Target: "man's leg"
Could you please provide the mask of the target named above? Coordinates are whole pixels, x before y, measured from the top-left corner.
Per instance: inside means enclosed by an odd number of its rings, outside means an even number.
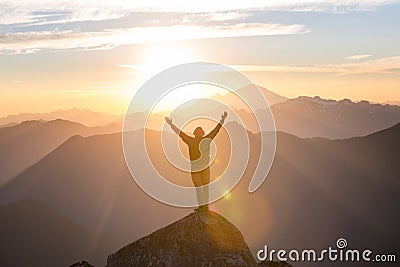
[[[208,167],[202,171],[201,174],[201,181],[203,186],[203,197],[205,205],[206,206],[208,207],[208,204],[206,204],[209,200],[209,188],[208,184],[210,183],[210,168]]]
[[[203,196],[203,192],[202,188],[199,187],[203,185],[202,184],[201,173],[199,172],[193,172],[191,173],[192,181],[193,183],[196,188],[196,195],[199,206],[203,204],[204,202]]]

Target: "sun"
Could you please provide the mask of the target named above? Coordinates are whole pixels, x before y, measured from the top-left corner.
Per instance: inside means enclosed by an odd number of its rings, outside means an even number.
[[[161,43],[159,44],[151,44],[142,54],[140,62],[144,77],[146,80],[160,72],[177,65],[199,61],[199,59],[191,48],[182,44],[170,43]],[[199,98],[208,98],[216,94],[222,94],[226,93],[224,89],[209,85],[193,84],[176,88],[163,96],[155,106],[153,111],[158,112],[163,112],[172,110],[181,105],[189,101]]]
[[[142,53],[141,60],[141,64],[146,75],[150,75],[152,76],[168,68],[181,64],[194,62],[196,61],[196,57],[192,50],[188,46],[177,44],[168,44],[165,43],[161,44],[155,44],[151,45]]]

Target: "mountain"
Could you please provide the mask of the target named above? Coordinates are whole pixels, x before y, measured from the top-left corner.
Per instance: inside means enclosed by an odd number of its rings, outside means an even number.
[[[318,137],[322,137],[334,139],[342,139],[366,135],[392,126],[400,122],[400,106],[374,104],[364,101],[356,103],[346,99],[340,101],[323,99],[319,97],[306,97],[302,96],[295,99],[273,98],[269,101],[275,124],[276,130],[295,135],[303,138]],[[224,95],[217,95],[212,98],[221,102],[213,101],[209,99],[193,100],[191,103],[181,107],[171,115],[178,122],[185,122],[188,118],[197,117],[200,110],[202,115],[212,118],[218,119],[220,113],[228,109],[225,104],[229,106],[234,110],[238,117],[231,112],[227,119],[229,121],[235,121],[243,125],[249,130],[256,133],[260,131],[258,122],[255,119],[254,114],[260,115],[261,118],[270,118],[270,113],[266,111],[265,106],[262,102],[257,100],[254,93],[248,92],[243,94],[254,103],[250,109],[243,101],[232,93]],[[261,131],[272,131],[274,123],[266,119],[264,128]],[[246,92],[251,88],[246,88],[238,89]],[[154,127],[152,129],[161,129],[160,124],[158,128]],[[263,89],[264,92],[272,93]]]
[[[0,128],[5,128],[14,126],[20,123],[8,123],[6,124],[0,125]]]
[[[103,260],[104,255],[114,248],[103,244],[113,243],[103,240],[96,240],[96,234],[64,217],[54,211],[41,201],[29,200],[13,203],[6,206],[0,206],[0,266],[68,266],[71,262],[85,258],[99,265]]]
[[[334,139],[342,139],[366,135],[392,126],[400,122],[400,105],[389,105],[375,104],[364,101],[356,103],[346,99],[340,101],[323,99],[319,97],[308,97],[304,96],[293,99],[283,97],[258,85],[271,107],[277,130],[289,133],[303,138],[316,137],[324,137]],[[199,116],[199,110],[202,116],[218,119],[221,112],[228,109],[224,104],[232,107],[249,130],[253,132],[259,132],[258,123],[254,120],[253,113],[265,113],[265,106],[253,97],[255,103],[250,111],[248,106],[233,93],[228,93],[224,95],[216,95],[207,100],[194,100],[180,107],[171,114],[163,112],[153,113],[147,123],[147,128],[157,130],[162,128],[164,121],[164,116],[172,116],[176,122],[181,121],[186,122],[188,118]],[[80,123],[102,129],[113,129],[106,131],[92,131],[98,134],[120,131],[123,125],[124,117],[86,110],[73,109],[69,110],[62,110],[49,113],[27,114],[12,115],[0,120],[0,130],[6,126],[12,126],[23,120],[54,120],[59,118]],[[129,130],[136,130],[142,128],[147,119],[144,113],[137,112],[129,115],[131,121]],[[248,86],[237,90],[250,99],[253,95],[251,91],[252,87]],[[228,117],[228,121],[235,120],[233,114]],[[268,131],[273,128],[269,127],[262,131]],[[272,122],[267,123],[272,126]]]
[[[267,89],[258,85],[257,86],[261,91],[265,98],[268,102],[270,106],[272,106],[276,104],[283,103],[289,100],[289,98],[285,97],[282,96]],[[244,90],[244,93],[246,93],[246,88],[242,89],[238,89],[240,90]]]
[[[119,125],[111,125],[95,127],[87,127],[81,124],[64,120],[58,119],[53,121],[27,121],[14,126],[0,128],[0,149],[1,153],[0,160],[0,186],[24,169],[30,166],[38,161],[65,141],[70,137],[74,135],[79,135],[86,136],[98,134],[117,132],[121,130]]]
[[[9,115],[0,119],[0,125],[20,123],[24,121],[39,120],[51,121],[52,120],[61,119],[76,122],[83,124],[87,126],[100,126],[108,124],[118,119],[120,116],[115,115],[102,112],[97,112],[86,109],[82,109],[72,108],[74,109],[59,110],[47,113],[22,113],[14,115]]]
[[[240,123],[244,122],[245,127],[249,130],[255,132],[259,131],[258,124],[254,119],[248,106],[243,100],[234,93],[230,92],[223,95],[218,94],[207,98],[196,98],[179,105],[172,111],[160,111],[151,114],[150,118],[147,122],[146,127],[150,129],[157,130],[162,129],[165,124],[164,116],[170,116],[178,127],[188,127],[183,130],[191,132],[195,128],[194,124],[201,123],[202,127],[207,131],[211,130],[215,125],[216,121],[219,121],[221,113],[228,110],[229,114],[227,121]],[[246,86],[237,90],[246,101],[252,105],[253,110],[264,109],[269,105],[286,101],[287,99],[259,86],[259,88],[269,103],[260,99],[259,94],[255,93],[256,88],[253,86]],[[144,113],[136,112],[129,115],[129,130],[136,130],[142,128],[147,119]],[[273,129],[273,119],[269,116],[270,121],[269,128],[262,129],[268,131]],[[229,111],[234,109],[234,113]],[[198,119],[193,120],[194,117]]]
[[[105,238],[104,233],[109,232],[119,240],[118,247],[127,242],[154,230],[162,224],[168,224],[176,218],[187,213],[186,209],[177,209],[162,204],[149,197],[135,184],[126,167],[122,151],[120,134],[112,134],[88,137],[73,136],[63,144],[47,155],[41,160],[24,171],[3,187],[0,194],[2,203],[8,203],[26,199],[39,199],[45,202],[53,209],[81,225],[99,233],[98,238]],[[81,257],[76,260],[85,259]]]
[[[267,244],[270,249],[289,248],[308,248],[323,249],[334,245],[339,236],[346,238],[351,247],[363,248],[367,247],[378,253],[395,253],[398,247],[400,218],[398,209],[400,184],[400,167],[398,163],[400,156],[400,124],[367,136],[340,140],[317,138],[302,139],[279,131],[277,138],[277,149],[273,166],[264,184],[253,195],[246,192],[256,164],[256,153],[251,149],[259,147],[259,137],[253,133],[249,135],[251,148],[250,161],[243,178],[230,194],[210,206],[237,226],[246,238],[253,255]],[[25,170],[0,190],[1,203],[10,203],[30,198],[42,200],[60,214],[94,231],[111,233],[121,237],[118,241],[118,247],[144,236],[188,213],[188,209],[176,208],[162,204],[146,195],[131,178],[123,158],[120,133],[87,137],[72,137],[37,163]],[[160,157],[156,157],[155,162],[166,177],[172,177],[179,182],[185,181],[190,184],[190,175],[178,172]],[[229,159],[229,153],[224,135],[218,135],[215,139],[222,164]],[[155,145],[161,136],[153,130],[149,149],[159,156],[162,150]],[[218,164],[212,167],[212,178],[220,172]],[[140,142],[144,136],[131,136]],[[316,266],[304,263],[300,266]]]
[[[382,104],[392,105],[395,105],[400,106],[400,101],[387,101]]]
[[[272,106],[276,104],[283,103],[289,100],[288,98],[279,95],[267,89],[257,85],[257,86],[262,94],[268,102],[269,105]],[[224,95],[220,95],[218,94],[212,97],[213,98],[222,101],[222,102],[230,105],[235,106],[239,109],[243,104],[243,102],[239,99],[233,94],[233,93],[229,92],[228,93]],[[241,88],[237,90],[237,93],[240,93],[242,96],[251,97],[252,86],[250,85]],[[252,108],[256,110],[259,109],[264,108],[264,106],[256,106]]]
[[[368,247],[375,253],[382,251],[389,251],[396,254],[398,250],[396,242],[400,236],[398,226],[400,222],[399,209],[397,204],[400,200],[398,193],[400,189],[400,168],[397,162],[400,155],[400,123],[390,128],[362,137],[352,138],[344,140],[331,140],[320,138],[300,139],[293,137],[282,140],[282,136],[278,136],[278,145],[273,166],[265,184],[257,194],[265,196],[267,223],[266,237],[268,235],[268,246],[272,248],[286,247],[303,248],[312,247],[321,250],[330,246],[335,246],[335,241],[342,237],[348,241],[349,247],[361,249]],[[306,266],[321,266],[318,264],[307,264]],[[356,266],[370,266],[366,263]],[[249,233],[244,232],[247,237],[251,238]]]
[[[80,124],[61,120],[58,120],[49,122],[37,121],[27,121],[12,127],[0,128],[0,149],[1,153],[0,162],[0,185],[1,185],[10,179],[10,178],[36,162],[60,145],[66,140],[73,135],[81,133],[87,130],[87,127]]]
[[[289,100],[283,103],[276,104],[272,108],[277,130],[286,132],[301,137],[325,137],[335,139],[342,138],[340,139],[366,135],[392,126],[400,122],[400,107],[387,105],[376,104],[372,104],[366,101],[355,103],[350,100],[346,99],[339,101],[331,100],[327,100],[317,97],[300,97],[298,98]]]
[[[107,263],[106,267],[133,266],[258,266],[251,253],[242,235],[238,229],[223,217],[215,212],[195,212],[124,247],[108,257]]]

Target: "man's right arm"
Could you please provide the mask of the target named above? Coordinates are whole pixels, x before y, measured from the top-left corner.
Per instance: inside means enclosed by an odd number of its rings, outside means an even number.
[[[169,117],[165,117],[166,122],[170,125],[171,129],[178,135],[180,136],[185,143],[188,143],[188,141],[190,138],[190,136],[189,136],[172,123],[172,119],[168,118]]]

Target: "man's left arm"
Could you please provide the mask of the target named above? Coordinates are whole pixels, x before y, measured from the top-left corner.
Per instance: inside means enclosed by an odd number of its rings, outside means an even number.
[[[221,116],[221,117],[220,121],[210,133],[205,136],[205,138],[214,139],[215,137],[219,132],[219,131],[224,123],[225,119],[227,116],[227,112],[224,112]]]

